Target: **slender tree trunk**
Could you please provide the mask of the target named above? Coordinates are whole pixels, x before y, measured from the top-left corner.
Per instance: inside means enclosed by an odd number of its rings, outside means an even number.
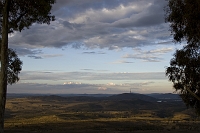
[[[2,35],[1,52],[1,64],[0,81],[0,133],[4,133],[4,116],[6,100],[7,86],[7,75],[8,59],[7,53],[8,49],[8,24],[9,10],[9,6],[10,0],[5,0],[5,5],[3,11],[3,16],[2,31]]]

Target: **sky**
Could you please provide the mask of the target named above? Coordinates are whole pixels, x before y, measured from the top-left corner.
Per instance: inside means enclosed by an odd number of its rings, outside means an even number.
[[[45,24],[33,24],[30,29],[26,29],[21,32],[15,32],[9,35],[9,47],[15,50],[20,58],[23,62],[22,70],[19,76],[21,80],[16,84],[8,85],[8,93],[26,93],[49,94],[112,94],[129,93],[129,92],[146,94],[149,93],[173,93],[172,83],[170,83],[165,75],[165,70],[169,63],[176,49],[182,46],[178,44],[174,44],[169,28],[169,23],[165,23],[164,14],[164,7],[167,5],[166,0],[57,0],[56,4],[54,4],[51,12],[57,19],[49,25]]]

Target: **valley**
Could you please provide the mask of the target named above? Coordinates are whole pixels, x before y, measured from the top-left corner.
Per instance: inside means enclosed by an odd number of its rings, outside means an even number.
[[[151,96],[139,94],[133,94],[125,93],[125,94],[102,96],[60,96],[56,95],[34,96],[15,96],[8,97],[7,104],[6,103],[5,133],[33,133],[37,132],[48,133],[64,133],[68,132],[73,133],[91,133],[95,132],[98,133],[102,132],[106,133],[121,132],[136,132],[134,133],[159,132],[191,132],[196,133],[200,130],[199,126],[200,122],[199,118],[192,109],[187,109],[181,100],[173,99],[159,99]]]

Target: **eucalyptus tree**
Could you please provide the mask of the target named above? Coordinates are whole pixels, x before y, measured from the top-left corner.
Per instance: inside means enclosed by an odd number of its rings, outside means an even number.
[[[170,30],[173,37],[173,41],[176,43],[180,43],[183,42],[187,44],[186,46],[185,46],[181,49],[176,51],[173,58],[171,59],[170,63],[170,67],[167,67],[166,72],[167,77],[168,76],[169,80],[173,82],[173,86],[176,91],[180,94],[183,100],[186,104],[187,106],[194,107],[199,115],[200,113],[200,29],[200,0],[168,0],[168,4],[166,8],[165,7],[166,14],[165,15],[166,22],[168,22],[170,26]]]
[[[15,51],[12,49],[8,49],[8,61],[7,76],[7,84],[10,84],[11,85],[19,81],[19,74],[22,69],[22,65],[23,63],[19,58]]]
[[[9,48],[8,51],[8,61],[7,76],[7,84],[10,84],[11,85],[19,81],[19,76],[20,72],[22,69],[23,62],[22,62],[16,53],[13,49]],[[1,62],[1,57],[0,60]],[[0,68],[1,70],[1,66]]]
[[[196,108],[195,109],[197,114],[200,114],[200,48],[197,50],[196,46],[195,48],[189,46],[185,46],[183,49],[179,50],[176,51],[173,58],[171,59],[170,63],[170,67],[167,67],[166,72],[167,77],[168,75],[169,80],[173,82],[173,86],[177,93],[178,92],[179,93],[182,99],[188,107]]]
[[[42,23],[50,24],[50,22],[55,20],[55,17],[50,13],[53,4],[55,3],[55,0],[0,0],[0,25],[1,35],[0,37],[2,41],[0,46],[1,50],[0,54],[1,60],[0,82],[0,133],[4,133],[4,116],[6,99],[7,87],[9,73],[7,72],[9,64],[8,55],[8,34],[9,34],[15,31],[21,31],[27,28],[27,29],[34,23],[44,24]]]
[[[174,42],[177,42],[175,43],[186,41],[189,45],[194,47],[198,45],[200,45],[200,30],[199,32],[200,26],[200,0],[168,0],[168,4],[165,9],[166,15],[165,13],[165,18],[166,22],[169,22],[170,26],[170,30],[173,37]]]

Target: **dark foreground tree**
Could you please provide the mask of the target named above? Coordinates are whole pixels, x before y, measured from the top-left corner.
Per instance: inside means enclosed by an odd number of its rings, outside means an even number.
[[[175,42],[179,42],[186,41],[187,43],[188,44],[192,46],[200,45],[200,22],[200,0],[168,0],[168,5],[165,9],[166,13],[165,20],[170,23],[170,29],[173,36]]]
[[[13,32],[14,31],[20,31],[26,28],[28,28],[34,23],[45,23],[49,24],[50,22],[54,20],[54,16],[52,16],[50,12],[53,4],[55,3],[55,0],[0,0],[0,29],[2,42],[1,43],[1,61],[0,82],[0,133],[4,133],[4,115],[6,99],[7,88],[8,78],[9,74],[7,70],[8,68],[8,39],[8,34]]]
[[[8,61],[7,76],[7,84],[13,85],[11,84],[18,82],[19,80],[19,74],[22,69],[22,65],[23,65],[22,61],[21,61],[16,53],[13,49],[9,48],[8,51]],[[0,39],[0,47],[1,45],[1,37]],[[1,61],[1,55],[0,57],[0,63]],[[0,69],[1,71],[1,67],[0,65]],[[1,46],[0,48],[1,49]],[[0,51],[1,53],[1,50]]]
[[[183,100],[186,104],[187,106],[194,107],[199,115],[200,113],[200,29],[200,0],[168,0],[168,4],[166,8],[165,7],[166,14],[165,18],[167,23],[169,21],[171,33],[174,39],[174,42],[177,43],[185,42],[188,44],[181,49],[182,50],[177,50],[175,54],[174,53],[174,58],[171,60],[170,65],[171,66],[166,69],[166,75],[168,76],[169,80],[173,82],[173,86],[175,89],[181,96]]]
[[[180,50],[177,50],[175,54],[174,53],[174,57],[170,62],[170,68],[169,66],[166,70],[166,75],[168,76],[169,80],[173,82],[173,87],[175,88],[176,92],[178,92],[185,103],[188,107],[196,108],[195,109],[198,114],[200,114],[200,49],[189,47],[187,46]]]
[[[19,76],[20,72],[22,69],[22,64],[23,64],[21,60],[19,58],[15,51],[11,49],[8,49],[8,61],[7,76],[7,84],[10,84],[11,85],[19,81]],[[0,60],[1,62],[1,57]]]
[[[10,49],[8,49],[8,61],[7,76],[7,84],[13,85],[11,84],[15,83],[19,81],[19,74],[22,69],[22,63],[23,65],[22,61],[18,58],[18,56],[14,50]]]

